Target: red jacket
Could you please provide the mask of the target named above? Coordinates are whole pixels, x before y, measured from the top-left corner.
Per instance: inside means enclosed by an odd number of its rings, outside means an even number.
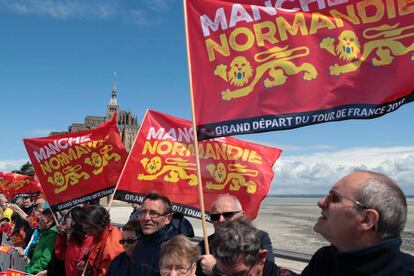
[[[77,244],[72,238],[67,241],[67,237],[64,235],[58,235],[57,240],[56,238],[55,254],[58,259],[64,262],[66,275],[81,276],[82,272],[77,270],[76,266],[82,259],[84,260],[90,251],[93,241],[93,236],[86,236],[86,237],[82,244]]]
[[[94,240],[94,243],[90,252],[88,260],[88,270],[92,270],[92,275],[97,276],[105,276],[107,273],[112,260],[122,252],[124,251],[123,246],[119,242],[122,238],[122,233],[120,229],[114,226],[110,225],[105,229],[103,234],[99,238]]]

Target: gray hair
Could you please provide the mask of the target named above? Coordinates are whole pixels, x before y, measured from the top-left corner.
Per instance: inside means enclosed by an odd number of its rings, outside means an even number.
[[[259,259],[259,252],[261,248],[261,244],[258,230],[252,225],[248,219],[244,218],[240,218],[233,221],[229,221],[222,225],[216,234],[212,244],[213,246],[213,255],[225,265],[231,265],[235,263],[237,259],[241,254],[245,254],[245,263],[249,265],[255,264]]]
[[[366,181],[362,184],[362,188],[356,196],[358,201],[362,202],[367,206],[376,210],[379,214],[379,220],[375,226],[375,230],[378,236],[381,240],[398,235],[402,232],[405,226],[407,215],[407,202],[404,194],[395,182],[389,177],[379,173],[368,171],[358,170],[357,172],[366,173],[370,175]]]
[[[228,200],[232,200],[234,203],[237,210],[233,210],[236,211],[243,211],[243,208],[239,200],[236,196],[226,193],[224,194],[219,194],[216,199],[212,202],[211,207],[212,209],[214,205],[215,205],[217,201],[223,198],[226,198]]]

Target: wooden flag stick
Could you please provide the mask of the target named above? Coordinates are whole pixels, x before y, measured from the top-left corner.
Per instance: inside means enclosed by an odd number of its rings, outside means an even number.
[[[209,248],[208,235],[207,231],[205,213],[203,191],[203,187],[201,173],[199,157],[198,144],[197,132],[195,110],[194,105],[194,101],[192,81],[192,70],[190,58],[189,39],[188,27],[187,14],[187,6],[186,1],[188,0],[183,0],[184,14],[185,28],[186,36],[187,52],[188,68],[190,91],[191,105],[193,134],[195,150],[196,167],[197,169],[198,185],[199,203],[200,205],[203,235],[205,246],[205,251],[207,255],[210,254]]]
[[[131,155],[132,154],[128,153],[127,159],[125,162],[121,172],[118,178],[117,183],[111,197],[110,201],[109,201],[107,210],[109,214],[109,212],[112,206],[115,194],[116,191],[120,183],[121,176],[123,173],[125,169],[129,159]],[[137,133],[134,140],[133,145],[130,151],[131,152],[132,152],[136,144],[136,141],[141,130],[142,124],[141,124]],[[145,113],[143,121],[144,121],[147,115],[148,111],[148,108]]]

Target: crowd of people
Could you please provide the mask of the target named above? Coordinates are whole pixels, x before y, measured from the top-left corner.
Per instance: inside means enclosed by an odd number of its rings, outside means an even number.
[[[210,219],[214,227],[214,233],[208,237],[208,251],[203,241],[197,244],[189,239],[195,237],[192,225],[184,216],[173,212],[171,202],[166,196],[156,193],[146,195],[141,205],[134,204],[132,213],[128,221],[120,228],[111,224],[110,215],[103,206],[92,204],[74,207],[60,217],[55,215],[46,202],[28,197],[21,200],[20,206],[9,204],[4,197],[0,197],[0,229],[13,243],[20,255],[28,260],[25,273],[36,275],[121,275],[299,275],[294,272],[277,265],[268,233],[255,227],[244,214],[243,207],[237,197],[227,194],[219,195],[211,205]],[[356,171],[341,179],[332,187],[327,195],[318,202],[321,214],[313,229],[331,243],[316,252],[300,275],[414,275],[414,257],[400,250],[401,242],[400,235],[404,228],[407,217],[407,204],[405,195],[395,182],[385,175],[369,171]]]

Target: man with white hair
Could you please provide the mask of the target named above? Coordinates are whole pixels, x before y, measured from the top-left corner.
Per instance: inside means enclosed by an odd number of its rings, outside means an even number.
[[[228,194],[220,194],[211,205],[211,209],[210,218],[213,224],[214,228],[214,233],[208,237],[210,248],[209,248],[212,253],[211,243],[221,226],[227,222],[235,220],[239,218],[243,217],[244,213],[242,206],[238,198],[232,195]],[[205,255],[205,248],[204,241],[199,243],[202,254],[199,265],[197,269],[197,275],[200,275],[202,269],[202,273],[206,275],[210,275],[219,274],[216,267],[216,260],[213,255]],[[268,234],[264,231],[258,230],[258,234],[261,242],[262,247],[267,250],[266,259],[271,262],[274,262],[274,258],[272,244]]]
[[[302,275],[394,275],[414,275],[414,257],[400,251],[401,241],[400,235],[405,226],[407,214],[407,205],[405,195],[393,180],[385,175],[369,171],[355,171],[338,181],[331,189],[327,196],[319,200],[318,205],[322,212],[313,229],[330,242],[330,246],[323,247],[314,254],[309,264],[303,271]]]
[[[10,208],[9,208],[7,199],[3,196],[0,196],[0,219],[6,218],[10,221],[11,221],[11,217],[13,213],[13,210]]]

